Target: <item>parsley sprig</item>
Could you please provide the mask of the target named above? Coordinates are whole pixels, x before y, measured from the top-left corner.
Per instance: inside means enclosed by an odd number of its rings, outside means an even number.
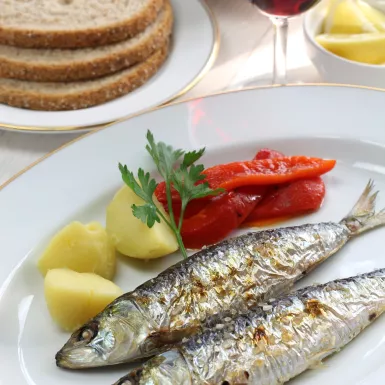
[[[159,173],[165,182],[169,217],[168,219],[157,206],[154,201],[153,195],[158,184],[155,179],[151,178],[150,173],[146,173],[143,169],[139,168],[136,178],[133,172],[129,171],[126,165],[119,164],[119,169],[122,175],[122,179],[133,191],[138,196],[144,200],[145,204],[140,206],[132,205],[133,214],[150,228],[154,226],[155,222],[159,222],[163,221],[171,228],[175,235],[181,251],[185,259],[187,257],[187,253],[183,243],[181,232],[185,210],[189,202],[194,199],[217,195],[224,191],[221,189],[211,189],[207,182],[202,182],[206,176],[202,174],[204,166],[195,164],[204,154],[205,148],[195,151],[186,152],[180,149],[176,149],[162,142],[156,142],[152,133],[148,131],[146,136],[148,143],[145,148],[152,158],[156,166]],[[181,212],[178,224],[173,213],[171,188],[173,187],[179,193],[181,200]]]

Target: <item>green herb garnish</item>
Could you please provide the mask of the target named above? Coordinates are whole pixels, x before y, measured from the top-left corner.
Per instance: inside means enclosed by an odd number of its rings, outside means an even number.
[[[122,175],[123,180],[134,192],[138,196],[144,200],[145,204],[140,206],[132,205],[133,214],[150,228],[154,226],[155,222],[159,222],[163,221],[171,228],[175,235],[181,251],[185,259],[188,256],[182,240],[181,233],[182,224],[185,211],[188,204],[191,200],[208,196],[214,196],[224,191],[223,189],[212,190],[209,186],[207,182],[196,183],[205,179],[205,175],[202,174],[204,165],[194,165],[204,154],[205,148],[198,151],[186,152],[180,149],[174,150],[172,146],[167,145],[162,142],[156,143],[152,134],[149,130],[146,136],[148,143],[145,148],[151,156],[157,168],[159,173],[165,182],[168,208],[170,220],[168,220],[154,203],[153,196],[155,190],[158,184],[155,180],[151,178],[149,172],[145,173],[143,169],[139,168],[136,179],[134,175],[125,165],[119,164],[119,169]],[[181,198],[181,212],[178,224],[177,224],[173,212],[171,191],[172,185],[179,194]]]

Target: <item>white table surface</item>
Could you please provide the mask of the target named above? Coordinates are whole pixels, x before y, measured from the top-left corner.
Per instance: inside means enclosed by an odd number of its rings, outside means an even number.
[[[180,99],[202,96],[218,91],[239,88],[253,84],[268,84],[271,78],[273,37],[270,22],[245,0],[206,0],[216,16],[221,32],[221,45],[219,55],[212,69],[198,85]],[[39,134],[19,132],[0,131],[0,185],[17,173],[41,157],[80,135],[75,133],[67,134]],[[306,55],[303,39],[301,17],[291,21],[288,51],[288,82],[319,82],[320,80],[316,71]]]

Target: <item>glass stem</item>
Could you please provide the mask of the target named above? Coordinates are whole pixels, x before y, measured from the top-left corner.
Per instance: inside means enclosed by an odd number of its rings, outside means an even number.
[[[285,85],[287,81],[287,66],[286,60],[288,33],[288,18],[282,17],[275,17],[271,19],[274,26],[274,59],[273,80],[273,84],[278,84]]]

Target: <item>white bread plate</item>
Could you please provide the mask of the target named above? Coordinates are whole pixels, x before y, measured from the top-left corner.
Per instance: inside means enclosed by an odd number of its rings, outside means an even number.
[[[185,1],[171,0],[174,12],[174,28],[169,57],[156,75],[141,87],[126,95],[104,104],[90,108],[70,111],[59,111],[51,112],[22,109],[0,104],[0,129],[35,132],[62,132],[90,130],[95,127],[107,124],[156,106],[164,104],[185,93],[197,83],[209,69],[215,60],[219,46],[219,33],[214,17],[202,0],[193,0]]]

